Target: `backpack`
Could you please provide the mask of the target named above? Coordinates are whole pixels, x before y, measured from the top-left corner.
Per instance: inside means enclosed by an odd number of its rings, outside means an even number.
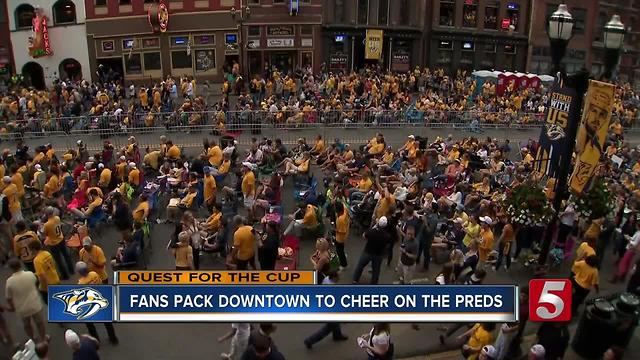
[[[325,232],[325,226],[322,211],[322,207],[316,205],[315,209],[315,213],[318,224],[317,227],[317,237],[321,237],[324,236]]]

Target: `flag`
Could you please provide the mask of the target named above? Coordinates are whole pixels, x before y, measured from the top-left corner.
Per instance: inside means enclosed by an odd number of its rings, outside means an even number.
[[[382,56],[383,42],[383,30],[374,30],[370,29],[366,30],[365,51],[365,59],[370,60],[380,60]]]
[[[610,123],[614,102],[615,85],[599,81],[591,80],[589,86],[585,100],[585,104],[580,127],[577,134],[576,145],[577,160],[569,182],[571,190],[578,194],[582,193],[584,189],[592,177],[599,163],[602,154]]]

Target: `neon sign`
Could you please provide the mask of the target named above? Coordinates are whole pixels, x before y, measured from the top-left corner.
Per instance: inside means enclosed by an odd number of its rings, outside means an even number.
[[[37,58],[54,55],[51,47],[48,29],[48,20],[47,16],[43,14],[42,10],[38,9],[32,20],[32,29],[33,33],[29,40],[29,55],[33,58]]]

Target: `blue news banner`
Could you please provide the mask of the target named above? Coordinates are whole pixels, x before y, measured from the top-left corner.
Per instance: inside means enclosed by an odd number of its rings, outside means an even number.
[[[283,322],[325,322],[329,321],[358,322],[383,321],[387,322],[516,321],[518,312],[518,288],[511,285],[450,286],[430,285],[392,286],[302,285],[280,286],[258,285],[253,286],[235,285],[173,285],[169,286],[147,285],[120,285],[72,286],[49,286],[49,322],[194,322],[258,322],[262,321]]]

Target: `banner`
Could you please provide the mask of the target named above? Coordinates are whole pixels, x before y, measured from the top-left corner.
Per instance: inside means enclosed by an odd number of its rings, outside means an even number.
[[[371,30],[366,30],[365,49],[365,59],[370,60],[380,60],[382,56],[383,42],[383,30],[373,30],[369,29]]]
[[[578,101],[574,88],[565,87],[555,82],[550,92],[545,115],[545,124],[542,128],[539,141],[539,145],[534,164],[534,170],[555,179],[558,170],[563,166],[569,166],[570,157],[565,155],[567,148],[567,131],[571,128],[570,119],[575,118],[575,112],[581,111],[577,107],[576,102]],[[569,163],[562,164],[563,160]]]
[[[573,192],[581,194],[591,178],[600,160],[601,156],[604,151],[604,146],[609,127],[613,109],[615,88],[612,84],[591,80],[589,86],[585,100],[585,105],[580,127],[578,131],[576,142],[576,150],[577,158],[575,167],[570,179],[570,187]]]
[[[518,320],[518,287],[512,285],[458,286],[420,285],[404,286],[384,285],[380,286],[324,285],[150,285],[57,285],[48,287],[48,319],[52,322],[255,322],[482,322],[513,322]]]

